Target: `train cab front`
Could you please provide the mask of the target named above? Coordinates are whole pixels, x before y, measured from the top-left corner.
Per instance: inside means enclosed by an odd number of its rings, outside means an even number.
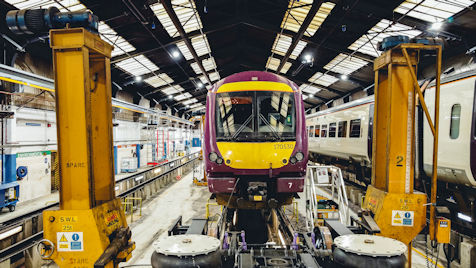
[[[209,190],[216,195],[218,203],[232,208],[249,209],[274,208],[282,205],[291,203],[295,193],[303,191],[307,160],[307,137],[305,131],[305,121],[300,92],[288,80],[274,74],[262,72],[245,72],[253,74],[244,75],[241,73],[224,79],[208,94],[207,101],[206,127],[204,141],[205,163],[208,180]]]

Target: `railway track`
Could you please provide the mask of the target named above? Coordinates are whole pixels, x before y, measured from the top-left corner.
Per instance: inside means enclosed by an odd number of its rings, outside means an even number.
[[[44,210],[54,209],[59,207],[59,202],[55,202],[39,209],[29,212],[8,220],[0,224],[0,235],[10,232],[10,237],[3,239],[0,244],[0,263],[13,256],[31,248],[39,241],[43,238],[42,219],[42,214]],[[160,181],[160,185],[154,189],[160,189],[175,179],[174,175],[183,167],[188,168],[187,165],[192,163],[198,159],[197,153],[193,153],[188,155],[162,164],[116,181],[116,197],[123,199],[132,196],[143,196],[147,197],[147,194],[144,194],[144,189],[149,186]],[[154,187],[150,187],[149,194]],[[5,243],[8,239],[12,243]]]

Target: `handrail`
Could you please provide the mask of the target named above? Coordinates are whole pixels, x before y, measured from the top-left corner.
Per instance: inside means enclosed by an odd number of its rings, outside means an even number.
[[[339,208],[338,212],[341,223],[348,225],[350,224],[350,213],[349,204],[345,187],[345,185],[340,168],[333,166],[328,166],[308,165],[307,179],[306,184],[306,198],[307,202],[306,213],[306,228],[311,232],[318,217],[317,188],[330,188],[331,194],[331,199],[338,204]],[[328,177],[328,182],[319,182],[315,175],[316,175],[318,171],[326,171],[321,173]]]

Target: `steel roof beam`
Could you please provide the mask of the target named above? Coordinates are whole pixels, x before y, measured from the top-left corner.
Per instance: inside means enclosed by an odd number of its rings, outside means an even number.
[[[190,52],[198,65],[203,74],[206,78],[209,83],[212,84],[212,82],[202,63],[199,59],[197,54],[191,43],[191,42],[187,35],[176,14],[172,7],[171,0],[160,0],[163,5],[165,10],[175,26]]]

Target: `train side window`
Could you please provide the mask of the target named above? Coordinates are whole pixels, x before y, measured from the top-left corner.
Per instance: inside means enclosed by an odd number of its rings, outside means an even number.
[[[330,123],[329,126],[329,137],[336,137],[336,123]]]
[[[315,137],[319,137],[320,135],[320,125],[316,125],[315,128]]]
[[[347,137],[347,121],[340,121],[338,124],[338,137],[343,137],[343,138]]]
[[[327,125],[321,125],[321,137],[323,138],[327,137]]]
[[[352,138],[358,138],[360,137],[361,127],[361,120],[359,119],[353,119],[355,120],[350,120],[350,130],[349,137]]]
[[[309,129],[309,137],[313,137],[314,127],[315,126],[310,126]]]
[[[450,138],[453,139],[457,139],[459,135],[460,120],[461,114],[461,105],[459,104],[454,104],[452,107],[451,112],[450,131]]]

